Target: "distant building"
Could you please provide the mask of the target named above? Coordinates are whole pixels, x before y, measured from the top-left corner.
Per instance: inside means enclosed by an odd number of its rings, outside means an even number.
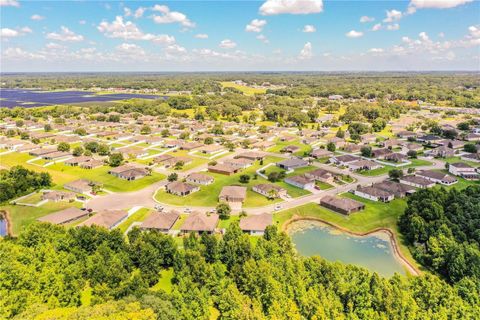
[[[299,168],[308,166],[308,162],[304,160],[296,158],[290,158],[292,159],[287,159],[277,163],[276,165],[281,168],[287,170],[293,170]]]
[[[458,163],[451,163],[449,166],[449,172],[457,176],[459,176],[465,179],[470,180],[478,180],[480,177],[479,172],[478,174],[477,169],[465,163],[461,162],[456,162]]]
[[[343,214],[348,215],[354,212],[361,211],[366,207],[363,203],[347,198],[340,198],[328,195],[323,197],[320,201],[320,205],[333,211]]]

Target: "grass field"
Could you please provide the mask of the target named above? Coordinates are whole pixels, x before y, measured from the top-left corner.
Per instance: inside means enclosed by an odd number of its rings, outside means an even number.
[[[270,200],[263,196],[250,190],[254,185],[269,182],[258,175],[257,179],[253,179],[254,172],[262,166],[257,161],[254,165],[239,173],[229,176],[207,172],[206,174],[210,175],[215,179],[214,183],[207,186],[201,186],[199,191],[187,196],[182,197],[166,193],[164,190],[160,190],[154,197],[159,201],[165,203],[182,206],[216,206],[221,189],[225,186],[234,185],[239,185],[247,187],[247,196],[243,207],[256,207],[268,205],[280,201],[279,199],[274,200]],[[309,192],[286,184],[282,182],[276,184],[286,189],[289,194],[293,197],[297,197],[303,195],[308,194]],[[248,174],[251,178],[249,183],[243,184],[238,181],[241,174]],[[281,160],[281,158],[273,157],[267,157],[264,161],[264,165]]]
[[[384,167],[377,169],[374,170],[360,171],[358,173],[365,176],[376,176],[381,175],[388,174],[389,171],[393,169],[405,169],[413,167],[417,167],[426,166],[432,165],[432,163],[428,161],[420,159],[409,159],[412,163],[408,165],[396,168],[396,167],[384,165]]]
[[[242,92],[246,95],[263,94],[266,92],[266,89],[253,88],[251,87],[235,84],[234,82],[220,82],[220,83],[224,88],[227,87],[234,88]]]
[[[6,167],[11,167],[17,165],[21,165],[28,169],[40,172],[46,172],[50,173],[55,184],[62,185],[68,182],[83,178],[102,183],[105,189],[116,192],[122,192],[138,190],[165,178],[162,174],[156,173],[138,180],[132,181],[127,181],[113,176],[108,173],[110,167],[106,166],[90,170],[77,167],[68,166],[62,163],[57,163],[47,167],[41,167],[26,163],[26,161],[35,158],[25,153],[11,153],[9,154],[0,156],[0,163]]]
[[[160,278],[158,282],[152,287],[151,286],[150,290],[155,291],[163,290],[168,293],[171,293],[172,289],[172,277],[173,279],[174,272],[173,268],[169,268],[169,269],[162,270],[160,273]]]
[[[149,216],[152,211],[150,209],[146,208],[141,208],[129,217],[122,223],[118,226],[118,229],[123,233],[125,233],[132,224],[132,223],[137,222],[142,222]]]
[[[62,210],[71,207],[77,207],[81,208],[82,204],[78,202],[73,202],[71,203],[67,202],[62,201],[58,202],[48,202],[39,207],[35,207],[16,205],[7,205],[0,207],[0,210],[5,210],[8,212],[11,219],[12,227],[14,235],[17,235],[21,232],[38,218],[54,212]]]
[[[305,152],[306,153],[310,153],[312,151],[312,147],[310,145],[306,145],[302,143],[298,140],[287,141],[283,141],[277,140],[276,145],[271,147],[272,148],[267,149],[268,152],[273,152],[280,153],[280,152],[284,147],[291,146],[298,146],[300,149],[296,152],[292,154],[299,156],[303,156]]]

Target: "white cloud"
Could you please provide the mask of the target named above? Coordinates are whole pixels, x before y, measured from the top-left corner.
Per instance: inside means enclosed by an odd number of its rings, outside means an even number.
[[[200,39],[208,39],[208,34],[197,34],[196,33],[195,38]]]
[[[316,28],[312,25],[305,25],[302,31],[302,32],[307,33],[311,33],[316,32]]]
[[[347,33],[346,34],[347,37],[352,38],[358,38],[363,36],[363,32],[352,30]]]
[[[31,16],[31,20],[38,21],[44,20],[45,18],[46,17],[36,14],[35,14]]]
[[[480,26],[471,26],[467,29],[469,30],[469,34],[473,37],[476,38],[480,38]]]
[[[144,49],[139,46],[135,44],[127,43],[122,43],[116,47],[117,51],[127,54],[138,55],[145,55],[145,53]]]
[[[195,23],[189,20],[186,15],[180,12],[174,11],[170,11],[169,7],[165,5],[155,5],[151,10],[159,12],[163,15],[154,15],[153,18],[154,22],[158,24],[165,24],[178,23],[187,28],[191,28],[195,27]]]
[[[126,7],[122,8],[124,9],[124,16],[127,17],[131,16],[132,14],[132,12],[130,8]]]
[[[363,16],[360,18],[360,22],[363,23],[372,22],[376,19],[375,18],[367,16]]]
[[[387,30],[392,31],[399,30],[400,26],[399,24],[390,24],[388,25],[387,26]]]
[[[86,20],[81,20],[80,19],[79,24],[84,25],[86,24]]]
[[[257,35],[256,38],[257,39],[261,41],[266,44],[270,42],[269,41],[265,35],[261,34],[259,35]]]
[[[62,45],[57,43],[49,42],[51,43],[48,43],[44,46],[48,49],[62,49],[66,47]]]
[[[313,57],[313,53],[312,46],[311,42],[307,42],[302,49],[299,54],[298,58],[304,60],[310,59]]]
[[[48,39],[60,41],[71,42],[76,42],[83,41],[84,37],[81,35],[76,34],[65,26],[61,26],[61,32],[59,33],[54,32],[50,33],[47,34],[46,38]]]
[[[372,28],[371,31],[378,31],[382,29],[382,25],[379,23],[375,24]]]
[[[225,39],[220,42],[219,47],[226,49],[231,49],[236,47],[238,45],[235,42],[229,39]]]
[[[446,37],[445,36],[444,32],[439,32],[438,35],[438,37],[442,38]]]
[[[12,38],[20,36],[22,36],[28,33],[32,33],[32,30],[28,27],[21,27],[23,28],[12,29],[8,28],[4,28],[0,29],[0,36],[4,38]]]
[[[22,49],[17,47],[15,48],[9,47],[11,48],[7,48],[3,53],[2,51],[2,57],[6,58],[7,59],[16,60],[35,59],[45,59],[45,56],[40,54],[32,53],[26,51]]]
[[[419,38],[423,41],[428,41],[429,39],[428,34],[427,36],[426,32],[422,32],[420,33],[419,34]]]
[[[418,9],[431,8],[444,9],[451,8],[465,4],[474,1],[472,0],[411,0],[410,5],[411,7],[420,8]]]
[[[323,0],[266,0],[262,5],[259,10],[261,15],[267,15],[290,14],[307,14],[318,13],[323,11]]]
[[[107,37],[112,38],[120,38],[126,40],[140,40],[151,41],[157,43],[169,45],[175,43],[175,37],[163,34],[159,35],[156,35],[148,33],[143,33],[133,22],[129,21],[124,22],[123,17],[118,15],[115,20],[110,23],[106,21],[102,21],[97,28],[101,32]]]
[[[245,30],[245,31],[250,32],[258,32],[256,33],[262,32],[263,28],[267,23],[267,21],[265,20],[255,19],[250,22],[250,23],[246,25]]]
[[[397,10],[387,10],[386,13],[387,17],[382,21],[385,22],[390,23],[396,21],[397,21],[401,19],[403,15],[402,12],[401,12]]]
[[[186,54],[187,52],[186,48],[183,47],[177,44],[172,44],[174,45],[170,45],[165,48],[165,51],[170,54],[176,54],[174,55],[182,54]]]
[[[384,51],[384,49],[380,48],[372,48],[368,51],[371,53],[383,53]]]
[[[8,6],[19,7],[20,5],[18,1],[14,0],[0,0],[0,6]]]
[[[12,37],[16,37],[20,35],[20,33],[16,30],[15,30],[8,28],[2,28],[0,31],[0,36],[3,37],[8,38]]]
[[[133,13],[134,18],[138,19],[138,18],[142,17],[146,9],[147,8],[141,7],[140,7],[136,9],[134,15]]]

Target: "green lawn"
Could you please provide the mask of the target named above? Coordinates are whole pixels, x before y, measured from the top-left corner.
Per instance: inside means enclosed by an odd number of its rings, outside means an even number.
[[[321,189],[319,190],[327,190],[333,188],[333,186],[327,183],[319,181],[317,181],[316,180],[315,185]]]
[[[207,186],[200,186],[200,191],[194,193],[187,196],[182,197],[166,193],[164,190],[158,191],[155,197],[158,201],[165,203],[181,206],[216,206],[221,189],[225,186],[234,185],[238,185],[247,187],[247,197],[244,203],[244,207],[257,207],[267,205],[281,201],[280,199],[270,200],[262,195],[252,191],[252,187],[257,184],[269,182],[259,176],[255,180],[253,176],[256,170],[263,166],[257,161],[255,164],[243,171],[230,176],[208,172],[204,173],[211,176],[215,179],[214,183]],[[303,195],[310,193],[309,192],[286,184],[282,181],[274,184],[276,184],[286,189],[289,194],[293,197],[297,197]],[[243,184],[238,181],[241,174],[248,174],[251,178],[249,183]],[[281,158],[273,157],[267,157],[264,161],[264,165],[281,160]]]
[[[171,293],[172,289],[172,281],[174,273],[173,267],[168,269],[162,270],[160,273],[160,278],[158,282],[152,287],[151,286],[150,290],[155,291],[163,290],[168,293]]]
[[[26,197],[21,199],[21,200],[15,202],[17,202],[29,204],[36,204],[41,201],[42,201],[41,196],[42,198],[42,192],[36,192]]]
[[[312,147],[309,145],[304,144],[299,141],[301,140],[284,141],[280,141],[280,139],[276,139],[276,145],[269,148],[267,151],[270,152],[280,153],[283,148],[287,146],[291,146],[291,145],[300,147],[299,151],[298,151],[292,154],[299,156],[303,156],[305,152],[306,153],[310,153],[312,151]]]
[[[26,163],[29,159],[35,158],[27,154],[21,153],[12,153],[10,154],[0,156],[0,163],[4,166],[9,167],[17,165],[21,165],[28,169],[40,172],[46,172],[50,173],[55,184],[62,185],[68,182],[83,178],[102,183],[106,189],[116,192],[122,192],[138,190],[158,181],[163,180],[165,176],[158,173],[152,173],[152,175],[133,181],[127,181],[113,176],[108,173],[110,167],[106,166],[94,169],[82,169],[78,167],[74,167],[68,166],[62,163],[57,163],[44,168]]]
[[[152,211],[150,209],[146,208],[141,208],[129,217],[122,223],[118,226],[118,229],[123,233],[125,233],[132,224],[132,223],[137,222],[142,222],[149,216]]]
[[[232,223],[240,220],[240,217],[237,215],[233,216],[230,216],[229,219],[224,220],[220,219],[219,221],[218,228],[222,228],[227,229],[230,225]]]
[[[11,219],[12,227],[14,235],[17,235],[38,218],[54,212],[62,210],[71,207],[82,207],[82,204],[78,202],[67,202],[62,201],[58,202],[48,202],[39,207],[35,207],[16,205],[9,205],[1,206],[0,210],[5,210],[8,212]]]
[[[220,82],[220,84],[224,87],[229,87],[234,88],[242,92],[246,95],[263,94],[266,92],[266,89],[254,88],[246,86],[236,84],[233,82],[225,81],[227,82]]]
[[[381,175],[388,174],[389,171],[393,169],[405,169],[413,167],[417,167],[426,166],[432,165],[432,163],[428,161],[420,159],[410,159],[411,163],[411,164],[404,166],[396,168],[396,167],[385,165],[381,168],[373,170],[362,171],[358,171],[359,174],[366,176],[376,176]]]
[[[349,216],[342,215],[320,206],[319,204],[311,203],[291,209],[279,212],[274,215],[274,222],[282,229],[285,222],[295,216],[317,218],[326,221],[335,225],[353,232],[364,233],[371,231],[378,228],[389,228],[394,232],[398,240],[402,253],[413,263],[418,266],[412,257],[408,247],[405,245],[403,237],[398,231],[397,222],[398,218],[406,207],[406,201],[402,199],[396,199],[389,203],[385,203],[372,201],[361,198],[350,193],[345,193],[340,196],[350,198],[361,202],[366,205],[365,210],[354,213]]]

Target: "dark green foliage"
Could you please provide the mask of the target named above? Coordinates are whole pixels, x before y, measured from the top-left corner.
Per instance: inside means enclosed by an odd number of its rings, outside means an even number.
[[[0,202],[7,201],[36,190],[43,188],[48,187],[52,184],[52,180],[50,174],[45,172],[39,173],[26,169],[21,166],[16,166],[6,170],[0,170]]]
[[[400,217],[399,224],[401,231],[405,234],[406,238],[414,247],[414,254],[423,264],[441,274],[451,282],[458,282],[466,278],[471,278],[479,285],[480,278],[480,186],[472,186],[460,191],[453,189],[449,191],[443,189],[420,190],[408,199],[408,206],[404,214]]]

